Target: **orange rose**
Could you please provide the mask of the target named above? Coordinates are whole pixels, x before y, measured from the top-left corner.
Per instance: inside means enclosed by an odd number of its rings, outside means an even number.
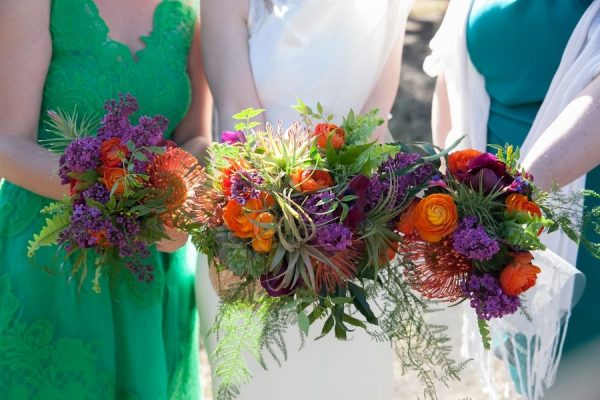
[[[415,216],[415,209],[418,203],[418,200],[414,200],[404,212],[401,217],[397,224],[396,229],[401,233],[405,235],[412,233],[415,229],[415,224],[414,220]]]
[[[514,193],[508,196],[505,201],[508,213],[523,212],[540,217],[542,216],[541,210],[537,204],[531,201],[525,195]]]
[[[507,295],[516,296],[524,292],[536,284],[537,274],[541,272],[540,268],[532,264],[533,256],[528,252],[520,252],[514,254],[514,258],[502,271],[500,275],[500,284],[503,290]]]
[[[117,195],[123,195],[125,188],[125,177],[127,174],[124,168],[107,167],[102,169],[101,168],[101,172],[105,186],[108,190],[112,191],[116,183],[117,186],[114,192]]]
[[[423,240],[430,242],[439,242],[443,238],[449,235],[457,229],[458,225],[458,217],[457,208],[451,196],[447,194],[433,194],[424,198],[416,205],[414,215],[414,224],[416,229]]]
[[[252,211],[254,211],[262,209],[263,205],[261,200],[256,200],[252,199],[247,201],[245,206],[240,205],[237,201],[231,200],[228,202],[223,211],[223,219],[228,228],[237,236],[240,238],[252,238],[254,235],[254,226],[253,221],[258,213]]]
[[[339,149],[344,146],[345,140],[345,133],[344,129],[334,124],[326,123],[320,123],[315,128],[314,135],[317,139],[317,146],[323,149],[327,147],[328,138],[331,136],[331,141],[333,149]]]
[[[299,169],[291,176],[292,183],[295,188],[304,192],[318,191],[333,186],[333,180],[328,172],[321,170],[311,169],[305,170]]]
[[[459,176],[466,173],[469,169],[469,161],[474,158],[482,154],[481,152],[473,149],[465,149],[467,150],[458,151],[451,153],[448,158],[448,170],[455,176]]]
[[[102,164],[106,167],[114,167],[121,166],[123,160],[128,154],[128,150],[126,146],[122,144],[121,139],[114,136],[113,138],[103,141],[100,148],[100,157]]]
[[[275,236],[275,230],[270,228],[266,228],[262,226],[259,226],[259,224],[270,224],[274,222],[274,217],[271,213],[267,212],[262,212],[255,216],[254,238],[252,242],[253,249],[257,252],[268,252],[271,250],[273,239],[274,234]]]

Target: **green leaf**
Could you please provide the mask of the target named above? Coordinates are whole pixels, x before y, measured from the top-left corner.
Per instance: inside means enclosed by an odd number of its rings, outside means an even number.
[[[148,159],[144,153],[140,152],[134,152],[133,155],[134,158],[140,161],[144,161],[142,162],[148,161]]]
[[[246,123],[242,122],[241,123],[237,123],[234,127],[234,129],[238,131],[247,129],[247,127]]]
[[[135,144],[132,140],[128,140],[126,145],[128,149],[130,152],[134,152],[136,148]]]
[[[478,326],[480,334],[482,339],[483,345],[485,350],[490,350],[491,346],[491,340],[489,327],[486,321],[482,319],[478,318]]]
[[[369,323],[377,325],[378,321],[376,317],[370,307],[367,301],[367,294],[364,289],[353,283],[349,281],[348,288],[353,297],[353,303],[358,311],[362,314]]]
[[[343,319],[343,321],[351,325],[365,329],[367,329],[367,328],[364,322],[357,319],[347,314],[344,314]]]
[[[309,318],[305,313],[304,311],[300,311],[298,314],[298,325],[302,331],[305,335],[308,335],[310,326],[310,322]]]
[[[334,318],[331,314],[325,322],[321,333],[315,340],[318,340],[324,337],[331,331],[334,326]]]
[[[338,159],[339,164],[346,165],[350,165],[356,162],[357,158],[358,158],[364,153],[372,147],[376,142],[370,142],[372,143],[351,146],[347,147],[344,151],[339,154]]]
[[[70,216],[65,214],[57,214],[51,218],[47,218],[45,226],[42,229],[39,234],[34,234],[33,240],[29,241],[28,248],[28,257],[33,257],[34,253],[41,247],[54,245],[58,242],[59,234],[70,224]]]

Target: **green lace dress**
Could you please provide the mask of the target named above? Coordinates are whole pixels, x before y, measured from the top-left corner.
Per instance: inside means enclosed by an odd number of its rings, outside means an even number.
[[[194,260],[186,260],[194,251],[184,249],[172,254],[151,253],[157,279],[151,284],[138,283],[124,275],[111,289],[108,280],[101,281],[104,290],[98,295],[91,290],[92,277],[88,276],[79,291],[77,283],[69,281],[66,272],[58,268],[59,258],[54,247],[41,249],[32,260],[27,257],[27,242],[41,229],[44,218],[38,211],[50,201],[5,180],[0,188],[0,400],[111,399],[199,399],[196,327],[193,282]],[[143,39],[146,47],[133,56],[127,46],[110,39],[107,27],[92,0],[52,0],[51,5],[51,28],[53,55],[44,90],[38,138],[45,138],[45,116],[48,110],[77,111],[79,115],[103,115],[103,102],[124,92],[136,96],[140,105],[139,115],[162,114],[170,120],[170,131],[182,120],[190,104],[191,90],[186,68],[197,11],[178,0],[163,0],[155,10],[153,32]]]

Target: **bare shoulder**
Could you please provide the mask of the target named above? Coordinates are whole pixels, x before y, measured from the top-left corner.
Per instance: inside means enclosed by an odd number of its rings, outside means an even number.
[[[26,31],[31,33],[27,36],[33,36],[37,33],[42,32],[48,32],[49,28],[50,14],[50,0],[2,0],[0,3],[0,30],[3,39],[9,35],[15,36]]]

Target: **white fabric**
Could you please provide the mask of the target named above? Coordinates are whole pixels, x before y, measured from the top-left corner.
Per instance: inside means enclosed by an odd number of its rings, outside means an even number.
[[[578,299],[573,299],[574,285],[583,286],[583,277],[573,266],[577,256],[577,245],[560,232],[543,237],[544,243],[554,252],[536,252],[534,263],[542,268],[537,285],[525,293],[526,304],[533,319],[529,320],[519,314],[494,321],[491,325],[494,340],[508,367],[511,362],[506,349],[519,347],[527,361],[524,372],[518,362],[519,376],[526,376],[527,386],[524,394],[527,399],[537,400],[543,396],[544,389],[552,385],[558,365],[571,307]],[[445,141],[447,146],[463,135],[467,135],[460,148],[474,148],[485,151],[490,100],[485,88],[484,78],[478,73],[470,59],[466,43],[466,27],[473,0],[451,1],[443,24],[431,43],[432,54],[425,60],[424,69],[431,77],[443,73],[447,84],[452,130]],[[544,132],[558,115],[600,72],[600,1],[596,0],[590,6],[576,27],[566,47],[561,62],[535,121],[521,149],[523,158],[538,140],[544,140]],[[482,350],[473,310],[463,310],[465,315],[463,332],[465,356],[474,357],[482,369],[484,379],[492,398],[498,397],[490,369],[489,354]],[[569,191],[577,191],[585,187],[585,175],[563,189]],[[518,342],[514,337],[518,334],[525,335],[527,340]]]
[[[339,120],[351,109],[360,112],[378,80],[394,46],[402,37],[413,0],[251,0],[249,19],[249,53],[256,87],[268,121],[287,124],[299,118],[290,107],[299,98],[309,105],[323,104],[326,113],[335,115]],[[252,362],[253,381],[242,388],[239,400],[321,400],[330,399],[361,400],[368,399],[391,400],[393,395],[393,352],[389,344],[374,342],[368,334],[360,332],[351,333],[349,342],[342,342],[330,337],[316,341],[309,340],[299,353],[299,339],[297,327],[292,327],[286,336],[290,359],[280,368],[272,363],[266,372]],[[202,328],[204,332],[213,322],[218,301],[209,283],[205,258],[201,257],[197,278],[197,292]],[[317,337],[321,330],[319,326],[311,328],[311,337]],[[214,350],[214,338],[207,342],[208,351]]]

